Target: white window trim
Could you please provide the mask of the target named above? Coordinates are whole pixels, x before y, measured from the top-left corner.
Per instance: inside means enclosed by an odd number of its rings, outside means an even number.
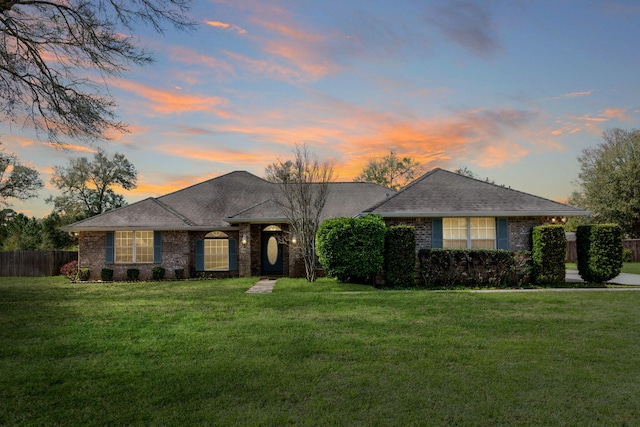
[[[471,217],[465,217],[466,223],[466,248],[462,249],[472,249],[472,241],[480,241],[493,240],[493,247],[487,250],[493,250],[497,249],[497,234],[496,217],[477,217],[480,218],[487,218],[493,220],[494,227],[493,228],[494,232],[493,239],[481,238],[483,239],[472,239],[471,234]],[[447,239],[444,235],[444,221],[448,219],[452,219],[455,217],[444,217],[443,220],[443,233],[442,237],[443,243],[443,247],[447,247],[445,242],[450,241],[458,241],[463,239]]]
[[[153,264],[154,238],[152,230],[123,230],[114,232],[114,264],[118,264],[122,265],[129,264]],[[151,261],[138,261],[137,253],[136,236],[136,232],[144,232],[151,233],[151,245],[150,245],[152,257],[151,256]],[[125,247],[121,246],[118,245],[118,233],[132,233],[132,261],[125,261],[127,262],[118,261],[118,250]],[[128,246],[125,248],[130,248]]]

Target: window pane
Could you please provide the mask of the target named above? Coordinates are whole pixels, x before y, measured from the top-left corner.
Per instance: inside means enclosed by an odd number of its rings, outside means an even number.
[[[462,239],[466,240],[467,234],[466,218],[443,218],[443,239]]]
[[[205,239],[204,246],[205,270],[219,270],[228,271],[229,267],[228,244],[228,239]]]
[[[153,231],[135,231],[135,261],[139,263],[153,263]]]
[[[463,240],[444,240],[443,243],[443,248],[448,249],[466,249],[467,247],[467,240],[465,239]]]
[[[471,247],[474,249],[495,249],[495,240],[472,240],[471,243]]]
[[[133,241],[134,237],[133,232],[129,231],[116,231],[114,240],[115,246],[115,263],[133,263]]]
[[[471,247],[479,249],[495,249],[495,240],[496,236],[495,227],[495,218],[487,217],[480,218],[470,218],[471,238]]]

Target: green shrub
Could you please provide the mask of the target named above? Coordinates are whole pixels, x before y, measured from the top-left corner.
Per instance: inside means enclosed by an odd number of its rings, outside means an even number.
[[[383,269],[384,253],[385,223],[379,215],[368,215],[360,218],[334,218],[326,220],[322,223],[318,230],[316,246],[320,262],[329,277],[334,277],[343,282],[356,282],[363,283],[375,281],[375,275]]]
[[[152,272],[152,279],[156,281],[159,281],[164,279],[165,273],[165,269],[162,267],[156,266],[158,267],[153,267]]]
[[[88,281],[90,277],[90,269],[88,268],[80,268],[78,271],[78,280],[81,281]]]
[[[415,227],[399,225],[387,228],[385,235],[385,245],[384,260],[385,282],[386,286],[394,287],[407,286],[412,286],[415,281],[416,259],[416,238]]]
[[[66,276],[71,280],[76,280],[78,275],[78,269],[79,265],[77,260],[73,260],[65,264],[61,267],[60,272],[61,274]]]
[[[113,269],[103,268],[101,271],[101,280],[104,281],[111,281],[113,278],[113,273],[114,273]]]
[[[185,278],[185,269],[183,268],[176,268],[175,270],[174,268],[175,277],[177,280],[181,280]]]
[[[633,262],[633,252],[631,249],[625,248],[624,247],[622,255],[622,259],[623,263],[628,262]]]
[[[130,281],[137,281],[139,277],[139,269],[133,268],[129,269],[127,269],[127,280]]]
[[[511,284],[518,270],[514,266],[514,256],[506,250],[478,250],[456,249],[421,249],[418,254],[420,274],[426,287],[480,287],[484,286],[503,287]]]
[[[623,247],[622,244],[622,230],[617,224],[595,224],[591,225],[578,226],[576,233],[577,256],[578,271],[583,280],[587,282],[599,283],[604,282],[613,278],[620,274],[622,266]]]
[[[558,225],[533,226],[532,237],[532,254],[534,282],[541,284],[556,283],[565,281],[565,274],[566,249],[567,245],[566,236],[563,226]]]
[[[531,283],[533,279],[533,266],[532,253],[529,251],[518,251],[512,254],[513,259],[513,263],[511,271],[511,276],[510,280],[512,285],[519,287]]]

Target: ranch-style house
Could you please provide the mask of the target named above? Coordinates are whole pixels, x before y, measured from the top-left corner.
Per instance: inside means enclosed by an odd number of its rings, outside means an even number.
[[[157,198],[151,198],[66,226],[64,230],[79,235],[79,264],[81,268],[90,268],[91,279],[98,279],[103,268],[114,269],[114,280],[125,280],[127,269],[140,269],[140,278],[150,278],[153,267],[164,267],[168,278],[177,270],[183,270],[187,277],[304,276],[304,264],[295,251],[296,237],[290,230],[278,195],[279,187],[245,171],[235,171]],[[544,224],[561,223],[569,217],[588,215],[586,211],[561,203],[437,168],[425,174],[406,187],[397,192],[373,183],[351,182],[333,182],[321,219],[379,213],[388,225],[406,224],[416,227],[417,248],[471,248],[504,249],[511,251],[529,250],[531,227]]]

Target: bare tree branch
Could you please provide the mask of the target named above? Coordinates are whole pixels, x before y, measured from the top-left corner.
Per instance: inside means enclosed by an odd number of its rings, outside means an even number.
[[[315,243],[315,237],[321,220],[321,216],[334,178],[333,165],[329,162],[320,162],[316,156],[312,154],[306,145],[297,145],[294,152],[295,156],[293,161],[279,161],[275,164],[269,165],[266,170],[267,180],[277,183],[280,191],[279,195],[283,200],[284,213],[297,240],[297,245],[293,248],[304,258],[307,281],[315,281],[318,264]]]
[[[135,25],[146,22],[159,32],[164,32],[163,22],[181,30],[188,30],[196,24],[186,17],[190,0],[6,0],[0,2],[0,98],[0,113],[5,120],[35,130],[38,135],[45,133],[49,141],[62,144],[62,138],[67,137],[88,142],[107,138],[107,130],[126,132],[126,125],[116,119],[114,100],[105,93],[104,83],[100,84],[86,72],[92,70],[103,76],[118,76],[132,65],[139,66],[151,63],[153,59],[149,52],[136,46],[136,40],[133,35]]]

